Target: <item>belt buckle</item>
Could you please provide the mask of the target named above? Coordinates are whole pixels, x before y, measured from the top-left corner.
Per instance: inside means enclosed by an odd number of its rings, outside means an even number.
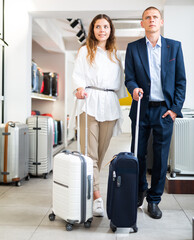
[[[150,107],[154,107],[165,106],[165,101],[150,101],[149,104]]]

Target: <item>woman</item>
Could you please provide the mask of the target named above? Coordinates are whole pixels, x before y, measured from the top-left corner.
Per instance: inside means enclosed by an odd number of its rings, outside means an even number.
[[[121,117],[122,115],[118,99],[128,95],[124,86],[124,76],[122,67],[117,55],[117,51],[115,43],[115,31],[111,20],[106,14],[100,14],[95,17],[90,24],[88,36],[85,46],[81,47],[77,56],[73,73],[73,80],[75,96],[79,99],[87,98],[88,122],[88,156],[93,159],[94,174],[93,195],[94,200],[93,205],[93,216],[103,216],[104,214],[103,201],[100,194],[99,183],[99,175],[103,159],[109,145],[111,137],[121,132]],[[79,110],[80,118],[81,151],[84,155],[85,135],[85,102],[83,100]]]

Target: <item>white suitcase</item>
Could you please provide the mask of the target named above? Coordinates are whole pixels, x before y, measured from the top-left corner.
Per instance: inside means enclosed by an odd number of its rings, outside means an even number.
[[[56,216],[58,216],[66,221],[66,230],[71,231],[75,223],[84,223],[85,228],[89,228],[93,219],[92,207],[93,203],[93,160],[89,157],[81,154],[78,152],[63,151],[54,157],[53,178],[53,205],[52,212],[49,216],[50,221],[54,221]],[[87,136],[86,138],[86,155],[87,155]],[[78,128],[78,143],[79,141],[79,134],[80,132]],[[87,125],[87,117],[86,119],[86,127]],[[86,137],[87,135],[87,127],[86,129]]]
[[[11,122],[6,123],[8,124],[1,124],[0,127],[0,170],[1,168],[0,175],[0,182],[5,183],[15,183],[17,187],[21,185],[21,180],[25,178],[26,178],[27,181],[29,178],[28,174],[29,158],[29,140],[28,127],[26,124],[15,122],[17,123]]]
[[[42,176],[46,178],[48,173],[53,169],[53,120],[51,117],[43,116],[32,116],[27,119],[27,122],[29,130],[29,150],[30,148],[29,155],[30,153],[29,162],[29,171],[30,175],[35,176]]]

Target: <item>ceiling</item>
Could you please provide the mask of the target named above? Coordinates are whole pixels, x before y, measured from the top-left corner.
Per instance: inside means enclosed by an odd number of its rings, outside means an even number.
[[[65,50],[77,50],[85,41],[79,43],[78,37],[76,35],[81,28],[80,24],[73,28],[69,25],[77,18],[72,18],[71,22],[66,19],[68,18],[57,18],[53,19],[53,18],[48,19],[40,18],[35,18],[33,21],[33,25],[32,38],[43,47],[48,50],[55,51],[60,51],[56,45],[55,47],[55,42],[52,38],[50,33],[44,28],[45,24],[51,26],[46,28],[53,29],[56,38],[56,32],[61,35],[64,44]],[[112,20],[115,27],[115,32],[117,43],[117,47],[121,50],[125,50],[128,42],[133,41],[139,38],[144,36],[144,29],[141,28],[140,23],[140,18],[113,18]],[[80,23],[81,22],[87,36],[90,23],[92,19],[86,18],[78,18]],[[85,35],[82,33],[81,37]]]
[[[69,25],[76,19],[80,19],[85,31],[87,36],[89,25],[92,20],[97,14],[104,13],[108,15],[112,20],[115,27],[115,33],[117,42],[117,46],[119,50],[126,50],[127,44],[130,42],[140,38],[144,36],[144,28],[143,30],[140,25],[142,10],[139,6],[139,8],[128,11],[107,11],[103,12],[95,11],[78,11],[58,13],[53,13],[49,16],[41,15],[33,17],[33,25],[32,38],[40,45],[44,48],[49,51],[63,52],[67,50],[78,50],[81,45],[78,41],[76,35],[81,28],[78,24],[74,29]],[[162,13],[163,7],[162,3],[159,9]],[[72,19],[71,23],[67,18],[68,19]],[[160,1],[164,3],[164,0]]]

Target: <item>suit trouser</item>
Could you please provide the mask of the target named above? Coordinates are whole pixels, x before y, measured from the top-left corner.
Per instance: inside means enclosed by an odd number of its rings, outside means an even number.
[[[146,114],[144,119],[140,121],[139,126],[138,154],[139,168],[139,192],[142,192],[148,188],[147,197],[147,201],[150,202],[159,203],[164,190],[167,169],[168,157],[171,139],[173,128],[173,121],[169,114],[166,118],[162,118],[162,115],[168,110],[166,106],[158,106],[156,107],[148,107]],[[151,186],[149,190],[148,185],[146,177],[146,164],[147,146],[150,133],[151,129],[153,130],[153,165],[152,169]],[[132,142],[131,151],[134,152],[134,144],[135,124],[132,120]]]
[[[93,117],[89,115],[88,116],[88,147],[87,152],[89,157],[93,159],[93,175],[94,173],[93,180],[93,190],[95,191],[99,191],[99,179],[100,171],[103,159],[107,150],[113,133],[113,129],[116,122],[116,120],[111,121],[99,122]],[[85,151],[85,113],[80,114],[80,137],[81,151],[84,155]]]

